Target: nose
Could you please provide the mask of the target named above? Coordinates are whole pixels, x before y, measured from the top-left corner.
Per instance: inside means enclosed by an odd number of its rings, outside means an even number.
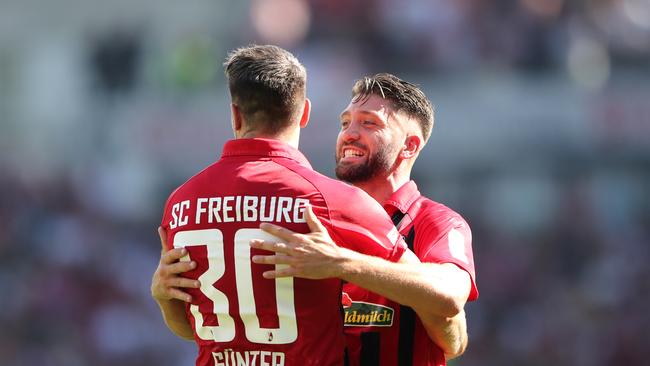
[[[340,135],[343,142],[350,142],[358,140],[360,136],[358,127],[356,123],[352,122],[346,128],[341,131]]]

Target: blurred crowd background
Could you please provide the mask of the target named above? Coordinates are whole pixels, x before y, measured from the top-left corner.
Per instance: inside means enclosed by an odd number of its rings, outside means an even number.
[[[302,135],[301,147],[318,171],[333,176],[333,151],[340,111],[347,105],[353,79],[384,70],[420,85],[436,106],[436,123],[431,140],[416,165],[414,176],[424,194],[461,212],[473,229],[479,300],[467,306],[470,342],[466,355],[451,364],[464,366],[503,365],[643,365],[650,359],[650,113],[650,2],[646,0],[209,0],[164,1],[0,0],[0,366],[193,365],[195,346],[172,336],[166,329],[148,290],[161,251],[156,231],[167,195],[196,171],[218,158],[223,142],[230,138],[228,99],[221,63],[229,50],[252,42],[278,44],[294,52],[309,69],[308,91],[314,105],[311,122]]]

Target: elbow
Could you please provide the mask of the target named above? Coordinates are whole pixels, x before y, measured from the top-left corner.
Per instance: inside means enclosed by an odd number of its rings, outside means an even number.
[[[457,358],[464,354],[465,351],[467,347],[467,341],[465,338],[464,340],[460,340],[447,349],[443,350],[445,355],[446,360],[449,360]]]
[[[456,358],[462,355],[466,351],[468,344],[468,336],[466,323],[465,312],[463,311],[454,319],[447,319],[455,325],[451,326],[456,330],[451,333],[456,335],[455,337],[451,337],[451,341],[447,345],[447,349],[443,350],[445,354],[446,359],[451,359]]]
[[[186,329],[178,330],[180,329],[178,329],[173,332],[178,336],[178,337],[188,341],[194,341],[194,335],[191,329],[189,331]]]
[[[451,359],[459,357],[465,352],[468,343],[468,339],[465,315],[464,311],[461,312],[453,318],[437,316],[432,316],[425,318],[421,317],[422,322],[427,332],[430,339],[441,349],[444,354],[446,359]]]

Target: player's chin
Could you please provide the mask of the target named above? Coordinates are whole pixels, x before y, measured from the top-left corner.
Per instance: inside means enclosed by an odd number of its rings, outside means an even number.
[[[358,180],[359,170],[362,166],[362,164],[342,163],[338,163],[335,169],[335,173],[338,179],[349,182],[354,182]]]
[[[349,159],[343,159],[338,162],[336,166],[336,170],[337,172],[341,171],[342,173],[346,173],[352,171],[358,170],[363,164],[359,162],[350,161]]]

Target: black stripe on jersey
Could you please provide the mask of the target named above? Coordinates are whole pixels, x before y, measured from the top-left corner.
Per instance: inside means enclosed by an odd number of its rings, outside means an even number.
[[[380,334],[376,332],[367,332],[361,334],[361,347],[360,362],[360,366],[375,366],[379,365],[380,357]]]
[[[413,354],[413,346],[415,327],[415,313],[412,308],[405,306],[400,306],[399,336],[398,339],[398,366],[412,366]],[[360,366],[378,366],[380,363],[380,333],[374,332],[361,333],[361,343]],[[415,231],[413,225],[404,239],[410,250],[414,252],[414,247]],[[398,231],[405,214],[398,210],[390,217]],[[350,363],[347,356],[344,362],[346,366]]]
[[[400,306],[400,328],[398,342],[399,342],[398,357],[398,365],[403,366],[411,366],[413,362],[413,350],[415,327],[415,313],[413,309],[407,306]],[[412,226],[405,240],[410,250],[414,252],[414,245],[415,231],[413,226]]]

